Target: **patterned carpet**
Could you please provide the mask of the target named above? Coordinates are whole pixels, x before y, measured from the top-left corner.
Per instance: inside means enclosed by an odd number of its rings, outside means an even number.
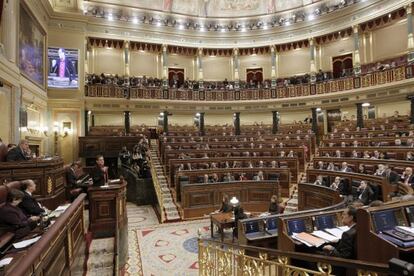
[[[129,259],[128,261],[126,275],[163,276],[169,275],[184,276],[198,275],[198,271],[197,238],[199,229],[202,236],[208,236],[210,232],[209,224],[209,220],[202,220],[187,222],[172,223],[159,225],[158,223],[151,224],[154,220],[155,215],[149,206],[137,206],[130,204],[127,207],[129,223]]]

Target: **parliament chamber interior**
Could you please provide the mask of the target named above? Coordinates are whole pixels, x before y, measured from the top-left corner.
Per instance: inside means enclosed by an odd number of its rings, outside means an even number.
[[[414,43],[413,0],[21,0],[0,0],[0,276],[117,275],[127,276],[216,275],[414,275]]]

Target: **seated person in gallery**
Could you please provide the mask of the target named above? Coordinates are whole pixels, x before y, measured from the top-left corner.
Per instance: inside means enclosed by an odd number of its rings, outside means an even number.
[[[47,210],[39,203],[37,201],[33,196],[33,194],[36,190],[36,183],[32,180],[28,179],[30,180],[25,180],[21,182],[21,188],[23,192],[24,196],[22,200],[17,207],[21,208],[24,213],[28,216],[39,216],[42,214],[47,212]]]
[[[263,171],[259,171],[253,178],[254,181],[263,181],[264,179]]]
[[[356,227],[357,219],[356,214],[357,210],[353,207],[348,207],[342,214],[342,224],[349,227],[350,229],[342,234],[342,236],[338,243],[335,246],[331,245],[327,245],[323,247],[323,250],[327,255],[337,257],[349,259],[355,259],[357,250],[356,251],[357,246],[356,239],[357,231]]]
[[[217,211],[223,213],[231,212],[233,210],[233,206],[230,204],[228,195],[223,195],[221,206],[219,210]]]
[[[93,186],[97,186],[97,187],[105,185],[108,181],[109,180],[108,175],[108,167],[104,167],[104,157],[101,155],[97,155],[96,158],[96,165],[92,170],[90,174],[92,178],[93,184]]]
[[[399,184],[402,184],[414,188],[414,178],[413,169],[411,167],[407,167],[404,171],[400,178]]]
[[[281,210],[280,211],[281,207],[280,205],[279,207],[278,198],[276,195],[272,195],[269,206],[268,212],[273,215],[275,214],[279,214]]]
[[[358,200],[360,200],[364,205],[368,205],[372,200],[374,195],[374,193],[372,189],[366,182],[367,181],[361,181],[359,186],[357,190],[358,194]]]
[[[327,184],[322,175],[318,175],[314,183],[312,184],[317,185],[328,187],[327,186]]]
[[[223,177],[223,182],[228,182],[235,181],[235,177],[229,172]]]
[[[4,206],[0,207],[0,228],[4,229],[4,230],[13,232],[15,235],[15,239],[19,239],[27,235],[32,230],[37,226],[37,222],[40,220],[40,216],[33,216],[27,217],[23,212],[18,206],[24,198],[24,193],[16,189],[11,189],[7,195],[7,201]]]
[[[118,155],[121,163],[123,165],[125,165],[129,166],[131,158],[131,155],[126,146],[123,146],[121,150]]]
[[[10,162],[14,162],[25,161],[30,160],[29,151],[29,145],[28,141],[23,139],[23,140],[20,141],[18,146],[10,150],[9,151],[7,155],[7,161]]]

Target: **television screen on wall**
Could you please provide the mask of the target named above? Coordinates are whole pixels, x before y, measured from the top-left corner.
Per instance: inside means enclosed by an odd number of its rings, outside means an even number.
[[[54,47],[49,47],[48,50],[48,88],[62,88],[66,89],[77,88],[79,87],[78,76],[78,59],[79,57],[77,49],[58,48]]]

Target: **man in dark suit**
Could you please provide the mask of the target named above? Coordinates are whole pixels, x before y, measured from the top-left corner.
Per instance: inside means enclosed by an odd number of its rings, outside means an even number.
[[[372,189],[365,181],[361,181],[359,186],[358,189],[358,198],[364,205],[368,205],[372,200],[374,195],[374,193]]]
[[[356,239],[357,232],[356,227],[356,209],[353,207],[348,207],[342,214],[342,222],[344,226],[348,226],[350,229],[342,234],[342,236],[338,243],[334,246],[330,245],[327,245],[323,247],[324,252],[331,256],[349,259],[356,259],[356,251],[357,253],[356,246],[357,246]]]
[[[68,79],[69,77],[69,85],[76,76],[76,71],[71,61],[66,58],[66,54],[65,49],[61,48],[59,48],[58,52],[59,58],[56,62],[52,69],[52,73],[55,73],[58,77],[63,78],[67,77]]]
[[[414,188],[414,180],[413,169],[411,167],[407,167],[404,171],[400,178],[400,184],[402,184]]]
[[[37,201],[33,196],[33,194],[36,190],[36,185],[34,181],[29,179],[30,180],[25,180],[21,182],[21,187],[24,194],[24,196],[18,207],[22,209],[24,213],[28,216],[39,216],[47,211],[37,202]]]
[[[348,168],[347,162],[342,162],[342,165],[340,171],[343,172],[352,172],[352,170],[349,166]]]
[[[30,233],[30,231],[36,227],[37,223],[40,219],[40,217],[36,216],[27,217],[20,208],[17,207],[22,200],[24,196],[23,192],[15,189],[11,189],[7,195],[7,201],[5,205],[0,208],[0,227],[12,232],[15,234],[15,239],[19,239]]]
[[[29,150],[29,145],[28,141],[23,139],[23,140],[20,141],[18,146],[10,150],[7,155],[7,160],[8,162],[12,162],[25,161],[30,160],[30,158],[27,153]]]
[[[108,181],[108,168],[104,166],[104,159],[103,155],[97,155],[96,158],[96,165],[90,174],[92,178],[93,182],[93,186],[101,186],[105,185]]]

